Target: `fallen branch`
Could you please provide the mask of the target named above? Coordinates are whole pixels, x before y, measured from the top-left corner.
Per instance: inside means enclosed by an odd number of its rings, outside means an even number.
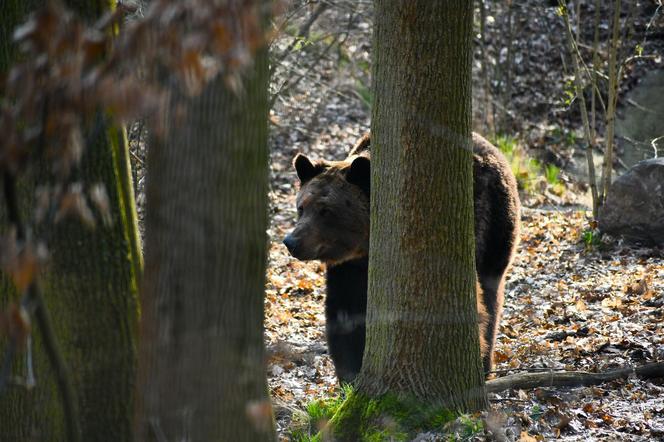
[[[613,380],[626,378],[632,374],[645,379],[664,377],[664,362],[646,364],[638,367],[628,367],[596,373],[580,371],[555,371],[535,373],[523,373],[511,375],[492,380],[486,381],[486,389],[488,393],[495,393],[510,389],[516,390],[521,389],[531,389],[541,387],[575,387],[596,385]]]

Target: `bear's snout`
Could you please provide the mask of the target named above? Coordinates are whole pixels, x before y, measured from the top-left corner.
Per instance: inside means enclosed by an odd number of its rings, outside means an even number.
[[[287,248],[290,254],[294,256],[294,251],[296,247],[297,241],[290,235],[288,235],[284,238],[283,243]]]

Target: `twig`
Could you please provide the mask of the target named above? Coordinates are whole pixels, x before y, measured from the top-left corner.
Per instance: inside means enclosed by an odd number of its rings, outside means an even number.
[[[318,62],[324,58],[330,50],[338,41],[335,37],[325,48],[313,62],[309,64],[309,65],[305,71],[298,74],[298,76],[291,80],[286,80],[279,88],[271,97],[270,100],[269,107],[272,108],[278,97],[279,97],[287,91],[296,85],[307,75],[312,71],[314,67],[318,65]]]
[[[659,137],[652,139],[650,143],[653,148],[654,152],[654,158],[658,158],[658,149],[657,142],[662,139],[664,139],[664,136],[659,136]]]
[[[33,366],[32,339],[28,334],[26,342],[26,366],[27,372],[25,382],[26,388],[29,389],[33,388],[37,384],[35,379]]]
[[[328,3],[320,3],[314,11],[309,18],[299,29],[296,36],[286,49],[280,54],[276,57],[273,63],[273,67],[277,64],[285,59],[295,46],[300,38],[305,38],[309,35],[310,29],[313,24],[328,7]]]
[[[35,281],[28,287],[28,294],[36,303],[35,317],[38,328],[41,334],[46,352],[49,360],[54,371],[64,408],[68,440],[74,442],[79,442],[81,439],[78,410],[70,377],[65,361],[59,349],[50,317],[44,303],[40,288]]]
[[[343,38],[339,39],[339,34],[335,34],[331,42],[321,51],[316,59],[311,63],[309,65],[305,71],[300,73],[296,78],[290,81],[286,80],[272,96],[270,100],[269,108],[273,107],[277,99],[284,93],[299,83],[305,76],[309,74],[318,63],[321,60],[326,56],[330,49],[336,45],[340,46],[344,44],[349,35],[349,29],[354,19],[355,15],[353,10],[349,15],[347,29],[343,34]]]
[[[547,373],[523,373],[510,375],[497,379],[486,381],[486,389],[488,393],[496,393],[510,389],[514,390],[525,389],[529,389],[541,387],[573,387],[597,385],[606,382],[618,379],[626,378],[633,374],[639,377],[647,379],[664,377],[664,363],[660,362],[643,365],[639,367],[624,367],[619,369],[611,370],[605,372],[595,373],[580,371],[551,371]]]

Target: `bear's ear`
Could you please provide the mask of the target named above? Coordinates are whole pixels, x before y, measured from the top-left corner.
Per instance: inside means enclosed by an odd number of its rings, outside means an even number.
[[[294,159],[293,164],[296,170],[299,179],[302,184],[307,182],[322,172],[323,168],[319,165],[314,165],[305,155],[298,153]]]
[[[364,156],[357,156],[352,162],[346,175],[346,180],[350,183],[357,185],[368,193],[370,192],[370,180],[371,176],[370,167],[370,159]]]

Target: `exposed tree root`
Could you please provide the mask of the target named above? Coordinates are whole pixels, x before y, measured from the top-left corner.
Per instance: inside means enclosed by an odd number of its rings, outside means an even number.
[[[645,379],[664,377],[664,362],[646,364],[638,367],[628,367],[597,373],[578,371],[556,371],[532,373],[523,373],[511,375],[492,380],[486,381],[486,388],[488,393],[495,393],[510,389],[530,389],[540,387],[572,387],[596,385],[613,380],[625,378],[632,374]]]

